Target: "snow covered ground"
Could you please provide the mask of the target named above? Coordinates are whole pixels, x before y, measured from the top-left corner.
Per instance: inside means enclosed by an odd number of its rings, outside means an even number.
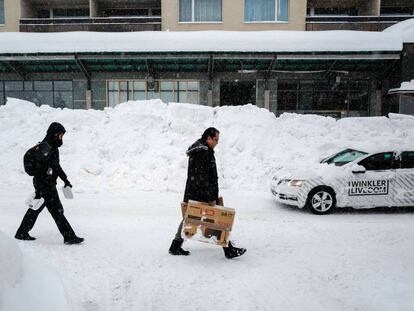
[[[414,118],[394,115],[389,118],[358,118],[339,120],[315,116],[283,115],[280,119],[265,110],[251,106],[212,108],[181,104],[166,104],[156,101],[129,103],[104,111],[57,110],[46,107],[38,108],[27,102],[12,100],[5,106],[0,107],[0,195],[0,245],[12,256],[14,264],[0,256],[1,263],[8,263],[11,269],[0,269],[0,281],[7,275],[7,285],[0,284],[0,310],[88,310],[409,310],[414,309],[414,274],[412,242],[414,238],[414,209],[342,210],[327,216],[318,216],[274,203],[269,192],[269,180],[275,168],[288,164],[304,165],[344,147],[372,148],[379,145],[402,146],[414,141]],[[242,258],[226,260],[220,247],[189,241],[184,245],[193,253],[188,257],[169,256],[168,249],[180,219],[179,205],[184,187],[187,161],[184,151],[201,133],[204,128],[213,125],[223,133],[216,151],[221,189],[226,205],[237,209],[233,240],[249,250]],[[22,157],[25,150],[42,138],[51,121],[59,121],[68,128],[61,151],[61,163],[74,187],[75,198],[71,200],[62,199],[66,215],[78,235],[86,238],[84,245],[66,246],[47,210],[43,211],[31,233],[38,238],[33,242],[12,242],[3,235],[13,236],[25,211],[24,200],[32,190],[30,178],[22,171]],[[60,308],[48,304],[45,296],[33,294],[40,274],[45,276]],[[29,301],[28,292],[39,299]]]
[[[174,257],[166,253],[179,221],[178,203],[181,198],[180,193],[124,191],[95,194],[80,194],[72,201],[63,201],[67,216],[79,235],[86,238],[85,244],[78,246],[65,246],[48,212],[44,211],[32,232],[38,239],[34,242],[17,242],[25,255],[47,263],[59,272],[74,310],[308,310],[413,310],[414,270],[413,264],[414,254],[412,250],[414,211],[387,212],[383,211],[339,212],[323,217],[274,204],[268,193],[224,192],[227,205],[237,207],[237,217],[233,237],[238,244],[249,249],[244,256],[235,260],[226,260],[220,247],[188,241],[185,245],[192,253],[190,257]],[[21,198],[26,194],[26,190],[2,192],[0,226],[5,233],[12,237],[25,210]]]

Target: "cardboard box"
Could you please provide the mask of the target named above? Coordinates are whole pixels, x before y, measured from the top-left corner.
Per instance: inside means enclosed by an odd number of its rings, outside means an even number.
[[[233,224],[235,215],[235,210],[231,208],[190,200],[185,209],[183,229],[183,233],[186,238],[190,238],[199,241],[224,246],[228,246],[229,239]]]
[[[181,206],[182,216],[184,219],[186,211],[187,207],[187,203],[185,202],[181,202]],[[223,197],[219,197],[217,200],[217,205],[222,206],[224,206],[224,201]]]

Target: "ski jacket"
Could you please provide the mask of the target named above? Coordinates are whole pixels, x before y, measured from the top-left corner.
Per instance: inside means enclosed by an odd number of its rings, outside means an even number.
[[[200,139],[190,146],[186,152],[187,156],[189,157],[187,179],[184,197],[184,202],[188,202],[188,200],[194,200],[204,202],[212,202],[217,200],[219,191],[218,186],[218,179],[216,163],[214,154],[214,150],[210,148],[204,143]]]
[[[47,132],[46,136],[43,140],[40,145],[41,151],[44,155],[44,159],[40,170],[38,170],[34,176],[33,181],[35,189],[53,186],[55,186],[58,177],[62,179],[66,184],[67,180],[67,176],[63,170],[60,165],[59,151],[58,149],[62,142],[57,140],[56,134],[65,133],[65,129],[61,124],[54,122],[50,126]]]

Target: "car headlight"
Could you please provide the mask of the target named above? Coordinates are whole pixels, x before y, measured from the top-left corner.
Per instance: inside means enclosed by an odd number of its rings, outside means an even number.
[[[279,185],[283,183],[287,183],[291,180],[289,179],[280,179],[277,183],[277,185]]]
[[[302,187],[303,185],[303,180],[291,180],[288,182],[288,186],[295,187]]]

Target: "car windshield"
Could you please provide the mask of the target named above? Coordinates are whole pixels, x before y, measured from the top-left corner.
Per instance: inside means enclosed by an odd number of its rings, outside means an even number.
[[[342,166],[355,160],[367,154],[368,153],[352,149],[346,149],[331,156],[322,160],[321,163],[333,164],[336,166]]]

